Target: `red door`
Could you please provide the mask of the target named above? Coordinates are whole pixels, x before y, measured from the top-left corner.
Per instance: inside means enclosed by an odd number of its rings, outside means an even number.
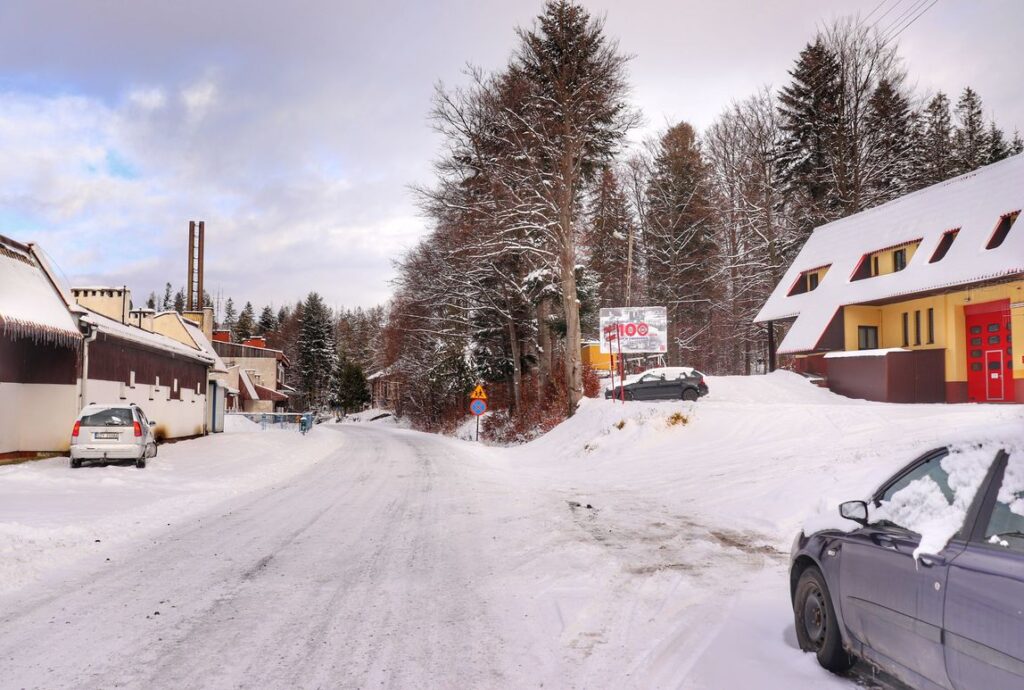
[[[978,402],[1014,402],[1014,392],[1012,366],[1012,338],[1009,299],[981,304],[965,306],[967,352],[968,400]]]

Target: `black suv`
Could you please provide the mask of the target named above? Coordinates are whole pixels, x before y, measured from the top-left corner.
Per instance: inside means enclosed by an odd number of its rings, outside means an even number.
[[[693,401],[707,394],[709,390],[702,373],[694,369],[686,367],[668,367],[648,370],[635,381],[624,386],[617,386],[606,391],[605,397],[617,399],[621,396],[628,400],[686,400]]]

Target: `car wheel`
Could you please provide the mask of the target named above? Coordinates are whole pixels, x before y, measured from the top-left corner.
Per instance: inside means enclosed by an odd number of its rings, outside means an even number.
[[[144,454],[136,460],[136,467],[141,469],[146,467],[146,461],[145,454]]]
[[[686,388],[682,393],[682,400],[687,401],[696,401],[699,397],[698,391],[692,388]]]
[[[82,465],[82,460],[78,459],[71,458],[70,463],[70,467],[73,468],[80,468]]]
[[[635,394],[631,391],[626,391],[625,394],[625,399],[629,401],[635,401]]]
[[[797,586],[794,601],[794,613],[797,636],[801,649],[805,651],[814,652],[820,665],[830,671],[840,673],[849,670],[855,662],[855,658],[844,650],[839,624],[827,585],[821,572],[817,567],[811,566],[802,573]]]

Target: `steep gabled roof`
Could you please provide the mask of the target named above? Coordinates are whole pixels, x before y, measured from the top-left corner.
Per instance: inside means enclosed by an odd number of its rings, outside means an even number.
[[[813,351],[837,311],[841,306],[883,301],[941,289],[947,289],[1024,273],[1024,218],[1016,224],[999,247],[986,249],[1002,216],[1024,208],[1024,153],[815,229],[755,320],[759,322],[797,317],[779,348],[780,354]],[[909,264],[899,272],[858,280],[851,280],[865,254],[919,240],[921,244]],[[789,294],[803,272],[825,266],[831,266],[815,290],[798,294]],[[942,260],[930,262],[945,232],[959,228],[959,232]]]
[[[80,317],[81,322],[92,325],[100,332],[119,339],[127,340],[152,349],[184,356],[209,366],[214,364],[214,356],[191,347],[165,335],[145,330],[133,325],[125,324],[90,310],[77,304],[73,309]]]
[[[0,332],[14,338],[27,338],[74,348],[82,338],[68,307],[68,301],[55,281],[44,260],[34,245],[25,245],[0,235]]]

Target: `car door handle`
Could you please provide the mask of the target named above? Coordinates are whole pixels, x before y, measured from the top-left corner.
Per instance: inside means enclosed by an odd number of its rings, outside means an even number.
[[[922,566],[928,568],[936,566],[941,566],[946,564],[946,560],[940,556],[930,555],[921,555],[918,560]]]

